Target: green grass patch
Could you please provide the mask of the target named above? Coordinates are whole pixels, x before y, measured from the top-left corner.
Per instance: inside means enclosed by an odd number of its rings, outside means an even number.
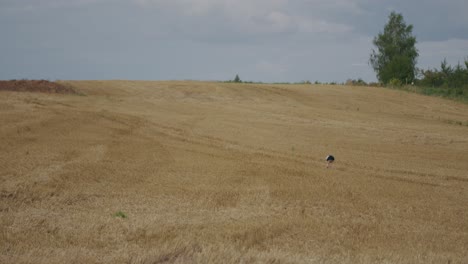
[[[129,217],[124,213],[125,212],[119,211],[117,212],[112,216],[125,219]]]
[[[397,87],[399,86],[386,86],[386,88],[394,89],[398,90],[402,90],[414,93],[421,94],[429,96],[434,96],[441,97],[462,102],[464,103],[468,103],[468,87],[460,88],[433,87],[415,86],[407,85]]]

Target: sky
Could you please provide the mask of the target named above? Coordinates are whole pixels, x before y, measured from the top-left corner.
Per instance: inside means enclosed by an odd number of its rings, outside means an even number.
[[[372,40],[383,28],[391,11],[401,12],[407,24],[412,24],[419,52],[418,68],[438,68],[444,58],[452,65],[463,62],[468,56],[468,1],[464,0],[225,0],[0,0],[0,79],[98,80],[111,79],[150,80],[232,80],[237,73],[245,81],[280,82],[298,82],[302,81],[339,82],[361,78],[366,81],[376,81],[376,76],[368,61],[373,47]]]

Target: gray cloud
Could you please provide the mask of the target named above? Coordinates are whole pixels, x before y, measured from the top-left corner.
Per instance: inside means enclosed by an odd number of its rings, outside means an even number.
[[[423,42],[419,43],[418,47],[421,54],[425,54],[419,60],[418,66],[423,69],[434,68],[440,68],[441,61],[445,58],[449,64],[454,66],[460,62],[463,66],[464,59],[468,60],[468,39],[451,39],[444,41],[431,41]]]
[[[228,79],[239,73],[244,80],[279,81],[313,80],[328,81],[343,81],[349,78],[362,78],[375,81],[375,75],[367,65],[372,39],[383,27],[391,10],[402,12],[407,22],[413,24],[420,51],[419,67],[437,66],[445,56],[449,61],[462,60],[467,54],[463,54],[468,48],[468,18],[462,12],[468,9],[466,1],[454,0],[442,2],[433,0],[408,1],[358,0],[192,0],[2,0],[0,4],[0,33],[2,37],[0,44],[0,79],[17,78],[105,79],[113,78],[140,79]]]

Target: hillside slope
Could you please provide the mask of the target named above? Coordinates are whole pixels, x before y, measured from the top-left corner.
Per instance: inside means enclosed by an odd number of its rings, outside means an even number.
[[[468,263],[468,106],[446,100],[379,88],[307,85],[257,85],[197,82],[74,81],[64,83],[85,96],[6,92],[0,92],[0,213],[0,263],[68,263],[71,259],[77,263],[248,263],[252,262],[269,263]],[[337,160],[331,169],[325,169],[325,157],[332,153]]]

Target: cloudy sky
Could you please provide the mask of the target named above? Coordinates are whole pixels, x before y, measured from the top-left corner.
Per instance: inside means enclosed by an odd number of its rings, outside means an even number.
[[[216,80],[233,79],[236,73],[244,80],[271,82],[292,82],[306,80],[327,82],[361,78],[367,81],[375,81],[375,74],[368,64],[373,39],[383,28],[391,11],[401,12],[408,24],[413,24],[419,52],[418,68],[436,68],[445,57],[450,64],[461,62],[468,56],[468,0],[303,0],[0,0],[0,79],[41,78],[52,80],[69,79]]]

